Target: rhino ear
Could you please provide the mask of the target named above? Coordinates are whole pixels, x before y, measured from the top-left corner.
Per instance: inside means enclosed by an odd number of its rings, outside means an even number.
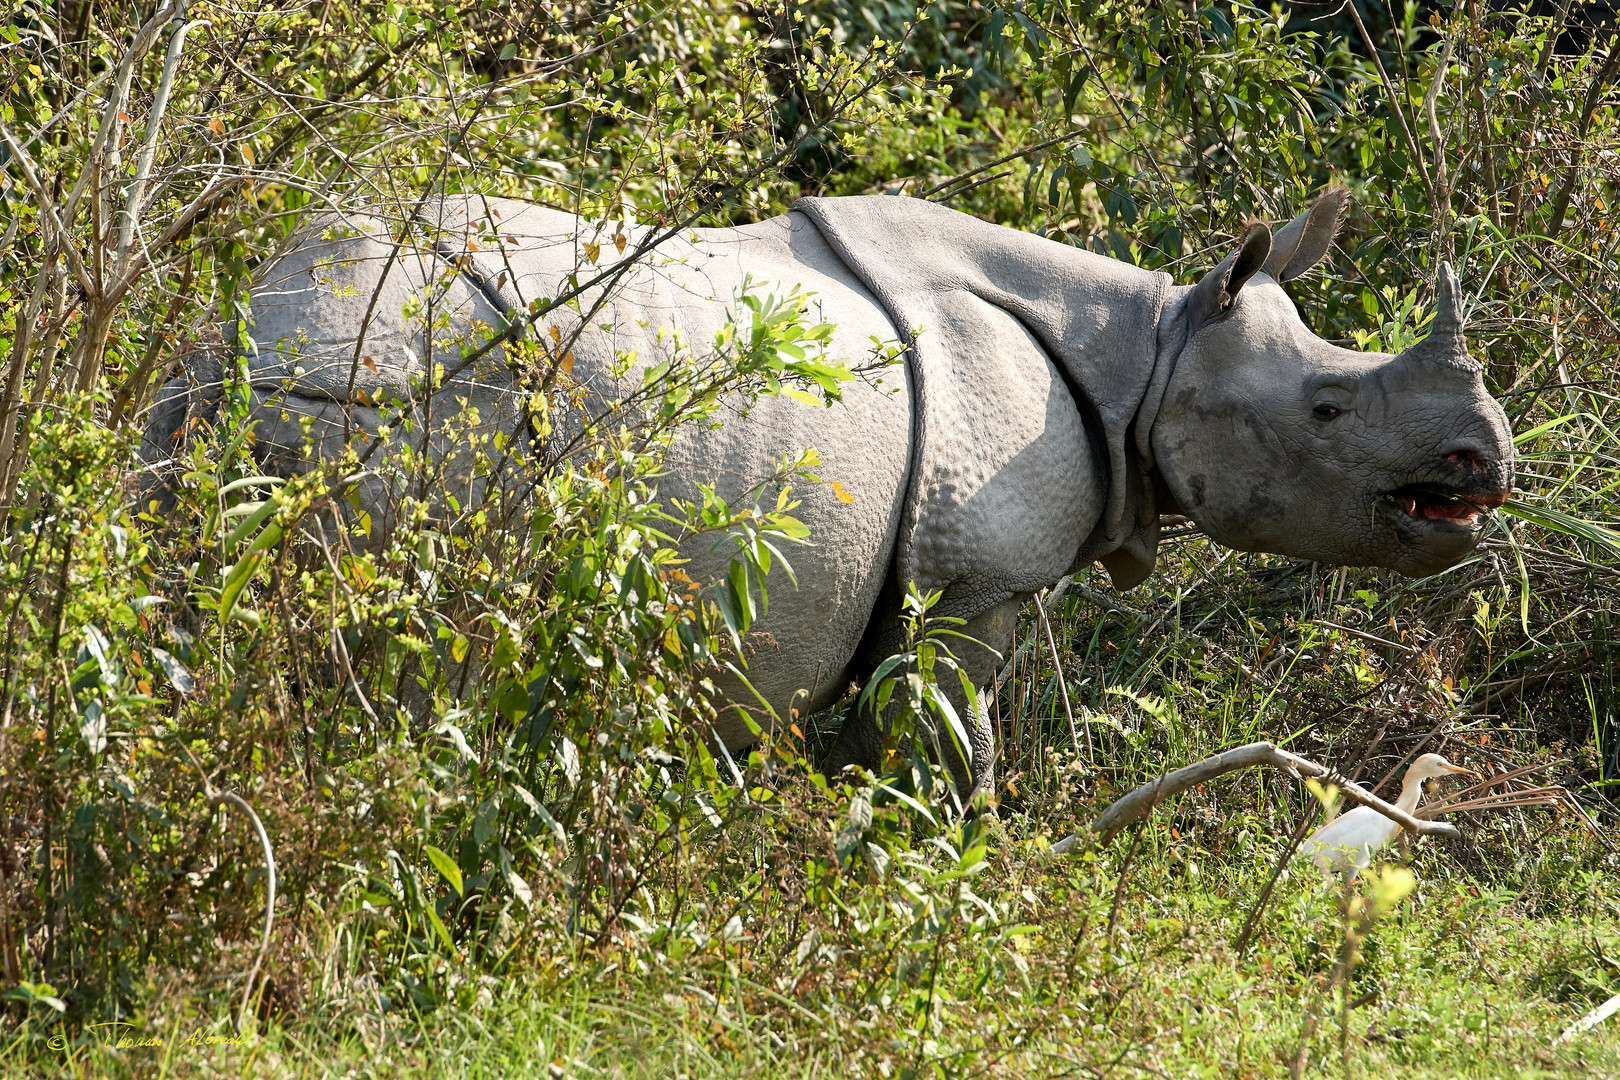
[[[1323,192],[1308,209],[1275,233],[1271,252],[1265,263],[1264,270],[1280,283],[1300,276],[1314,266],[1327,254],[1338,228],[1340,218],[1348,198],[1348,188],[1336,187]]]
[[[1269,227],[1260,221],[1248,225],[1240,238],[1238,246],[1200,281],[1189,296],[1187,308],[1193,328],[1219,315],[1231,306],[1243,284],[1263,267],[1271,250],[1272,240]]]

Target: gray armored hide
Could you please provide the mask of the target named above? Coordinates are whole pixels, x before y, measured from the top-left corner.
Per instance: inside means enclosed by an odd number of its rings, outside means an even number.
[[[598,410],[621,394],[614,359],[633,351],[636,369],[665,359],[679,340],[701,351],[728,319],[746,279],[759,294],[811,293],[809,318],[836,324],[830,355],[857,366],[884,342],[907,345],[904,367],[850,385],[828,409],[770,396],[716,428],[687,431],[674,448],[660,495],[690,497],[703,481],[736,500],[769,475],[785,453],[817,447],[826,484],[798,491],[813,545],[789,551],[800,585],[771,581],[771,608],[747,643],[748,678],[782,717],[826,707],[897,646],[899,601],[908,584],[942,591],[937,613],[962,618],[982,646],[956,650],[976,685],[987,681],[1027,596],[1096,560],[1125,589],[1152,572],[1160,512],[1189,513],[1214,539],[1241,549],[1432,574],[1464,558],[1511,485],[1511,435],[1463,342],[1460,290],[1449,267],[1438,268],[1437,316],[1431,337],[1398,357],[1340,350],[1309,333],[1278,283],[1305,273],[1328,252],[1345,196],[1336,190],[1277,232],[1255,224],[1197,286],[916,200],[886,197],[801,200],[790,213],[747,227],[682,232],[578,299],[587,321],[560,307],[541,320],[566,340],[579,330],[572,375]],[[319,222],[256,279],[249,358],[260,451],[269,467],[297,470],[309,444],[320,455],[377,430],[382,400],[402,399],[433,455],[450,453],[446,423],[511,436],[493,471],[447,460],[438,505],[477,506],[494,484],[516,489],[537,462],[519,392],[498,348],[467,366],[462,351],[542,299],[629,259],[647,233],[598,223],[512,200],[442,199],[424,208],[432,244],[395,245],[381,222],[361,214]],[[188,416],[210,409],[218,391],[207,371],[164,388],[142,454],[151,463],[167,458]],[[961,787],[987,780],[993,739],[983,702],[955,701],[973,735],[967,759],[950,761]],[[852,715],[828,766],[875,763],[882,739],[876,718]],[[364,477],[361,505],[381,528],[409,480],[378,469]],[[754,699],[734,684],[716,733],[733,750],[754,738],[737,713]],[[438,395],[420,391],[429,361],[452,376]],[[718,566],[707,541],[688,550],[700,569]]]

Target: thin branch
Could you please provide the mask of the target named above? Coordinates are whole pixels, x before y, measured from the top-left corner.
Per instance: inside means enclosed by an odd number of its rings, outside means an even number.
[[[210,806],[217,806],[223,802],[230,802],[247,815],[259,840],[267,871],[267,887],[264,922],[260,946],[246,980],[237,1026],[238,1032],[245,1027],[253,991],[271,943],[274,921],[274,910],[277,892],[277,868],[272,844],[265,826],[254,810],[241,796],[229,791],[214,792],[208,799]]]
[[[1436,113],[1437,98],[1449,67],[1454,41],[1453,37],[1447,35],[1443,40],[1441,54],[1437,61],[1433,78],[1423,100],[1423,104],[1434,155],[1434,189],[1438,194],[1447,192],[1448,178],[1443,139]]]
[[[1589,88],[1577,137],[1570,150],[1570,161],[1554,200],[1546,231],[1547,236],[1556,237],[1562,226],[1575,189],[1579,181],[1582,150],[1587,144],[1588,133],[1605,88],[1613,78],[1620,63],[1620,36],[1610,39],[1608,56]]]
[[[999,692],[1014,672],[1017,665],[1034,645],[1036,637],[1036,629],[1032,627],[1027,635],[1025,640],[1016,650],[995,678],[995,690]],[[1055,612],[1066,595],[1075,584],[1073,575],[1066,575],[1053,586],[1043,602],[1046,611]]]
[[[0,122],[0,140],[5,142],[35,198],[41,220],[47,227],[50,242],[64,255],[77,282],[86,295],[94,295],[94,284],[68,234],[63,219],[57,215],[50,196],[33,168],[32,161],[3,122]]]
[[[1395,649],[1410,655],[1419,655],[1423,650],[1322,619],[1311,620],[1315,625],[1338,631],[1379,646]]]
[[[1432,238],[1434,257],[1430,262],[1437,268],[1441,260],[1449,260],[1450,196],[1444,139],[1437,119],[1436,102],[1449,68],[1455,36],[1445,35],[1432,80],[1422,100],[1434,159],[1434,170],[1431,194],[1433,209],[1433,233]]]
[[[1037,615],[1049,647],[1064,710],[1071,736],[1071,742],[1078,751],[1079,741],[1061,658],[1044,604],[1036,604]],[[1096,764],[1092,744],[1089,723],[1085,724],[1087,760],[1091,768],[1095,772]]]
[[[1379,51],[1373,42],[1354,2],[1343,5],[1352,16],[1384,89],[1390,109],[1396,116],[1408,150],[1429,194],[1431,208],[1436,207],[1436,191],[1425,162],[1399,101],[1399,97],[1381,62]]]
[[[1087,131],[1079,130],[1050,138],[995,159],[983,165],[945,180],[920,193],[917,197],[927,199],[939,192],[956,184],[1007,163],[1030,155],[1057,144],[1086,135]]]
[[[163,24],[171,19],[175,12],[174,4],[169,4],[159,10],[155,16],[138,30],[118,69],[114,88],[108,99],[96,137],[85,160],[86,164],[63,206],[62,219],[65,224],[72,221],[79,201],[92,175],[96,173],[104,151],[120,122],[135,64],[148,53],[155,42]]]
[[[196,27],[210,24],[208,19],[179,24],[172,35],[154,100],[147,117],[145,138],[137,160],[136,175],[126,194],[121,227],[114,260],[115,270],[113,276],[115,280],[122,278],[138,218],[143,209],[143,198],[161,131],[161,123],[166,110],[187,34]]]
[[[260,843],[267,870],[267,889],[264,925],[259,949],[247,978],[241,1010],[237,1022],[237,1031],[242,1030],[251,1000],[252,992],[271,942],[274,923],[274,910],[277,892],[277,866],[270,837],[262,821],[249,803],[235,792],[215,789],[206,771],[189,746],[181,741],[180,746],[196,770],[202,783],[206,801],[210,808],[216,808],[224,802],[230,802],[247,815]]]

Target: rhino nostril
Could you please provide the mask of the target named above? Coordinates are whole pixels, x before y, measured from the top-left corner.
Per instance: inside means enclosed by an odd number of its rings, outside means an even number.
[[[1458,449],[1445,454],[1445,460],[1454,465],[1459,466],[1469,471],[1478,471],[1483,467],[1479,453],[1471,449]]]

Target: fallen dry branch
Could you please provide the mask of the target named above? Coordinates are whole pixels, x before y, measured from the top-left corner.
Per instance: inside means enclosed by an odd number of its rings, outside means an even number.
[[[1421,820],[1384,801],[1358,785],[1333,774],[1333,770],[1283,750],[1268,742],[1257,742],[1242,746],[1184,767],[1138,787],[1113,803],[1091,823],[1090,832],[1098,841],[1106,843],[1126,827],[1145,817],[1162,802],[1191,788],[1230,772],[1257,765],[1272,765],[1293,776],[1330,778],[1343,794],[1393,820],[1407,830],[1420,835],[1461,836],[1455,826],[1442,822]],[[1063,854],[1080,846],[1087,834],[1075,834],[1052,845],[1051,853]]]

